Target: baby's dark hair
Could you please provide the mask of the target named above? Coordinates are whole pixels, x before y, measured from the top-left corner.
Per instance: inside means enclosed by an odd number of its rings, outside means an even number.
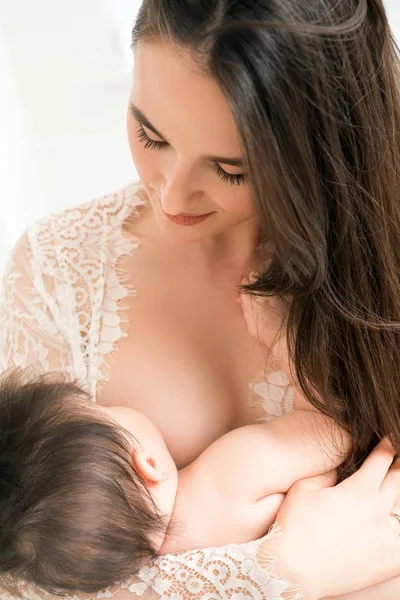
[[[17,370],[0,377],[0,583],[13,592],[19,589],[19,582],[28,582],[56,594],[79,591],[95,592],[132,574],[157,555],[151,534],[164,530],[163,518],[158,513],[147,488],[131,465],[129,440],[123,429],[92,409],[89,396],[77,385],[58,378]]]

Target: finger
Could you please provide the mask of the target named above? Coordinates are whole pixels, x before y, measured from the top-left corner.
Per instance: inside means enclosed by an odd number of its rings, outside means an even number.
[[[395,512],[400,514],[400,457],[391,466],[381,486],[381,491],[384,499],[385,505],[390,512]]]
[[[393,461],[395,455],[395,451],[387,438],[384,438],[373,450],[360,468],[351,478],[354,482],[357,478],[361,482],[365,483],[369,487],[380,487],[386,476]]]

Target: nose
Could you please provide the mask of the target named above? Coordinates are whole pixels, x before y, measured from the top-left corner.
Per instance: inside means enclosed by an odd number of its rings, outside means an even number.
[[[160,200],[163,211],[168,214],[173,215],[194,212],[194,208],[201,197],[201,192],[196,185],[191,169],[187,166],[176,163],[172,168],[168,169],[168,172],[164,174],[163,182],[160,191]]]

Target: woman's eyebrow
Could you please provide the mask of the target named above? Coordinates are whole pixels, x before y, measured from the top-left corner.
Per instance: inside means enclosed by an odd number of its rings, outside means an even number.
[[[216,156],[202,156],[201,158],[204,160],[209,160],[213,162],[220,163],[236,167],[244,168],[244,163],[243,159],[239,158],[226,157]]]
[[[134,117],[143,125],[147,128],[149,129],[159,137],[165,139],[163,135],[152,125],[141,111],[131,102],[130,103],[130,110]]]
[[[159,137],[166,139],[149,121],[143,113],[130,101],[130,110],[134,117],[143,125],[150,130]],[[244,168],[244,163],[243,159],[239,158],[216,156],[202,156],[201,159],[203,160],[207,160],[218,163],[226,164],[231,166]]]

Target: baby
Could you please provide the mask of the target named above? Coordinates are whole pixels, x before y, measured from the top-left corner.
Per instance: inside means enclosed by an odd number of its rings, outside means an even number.
[[[123,407],[104,408],[94,404],[77,385],[48,376],[30,377],[19,370],[0,380],[0,571],[4,584],[14,589],[19,579],[31,582],[50,592],[97,591],[130,575],[157,555],[203,547],[246,542],[263,536],[272,524],[285,493],[297,480],[326,472],[338,466],[349,449],[350,440],[330,419],[312,411],[300,410],[266,423],[241,427],[219,438],[192,463],[178,472],[161,434],[152,422],[139,412]]]

